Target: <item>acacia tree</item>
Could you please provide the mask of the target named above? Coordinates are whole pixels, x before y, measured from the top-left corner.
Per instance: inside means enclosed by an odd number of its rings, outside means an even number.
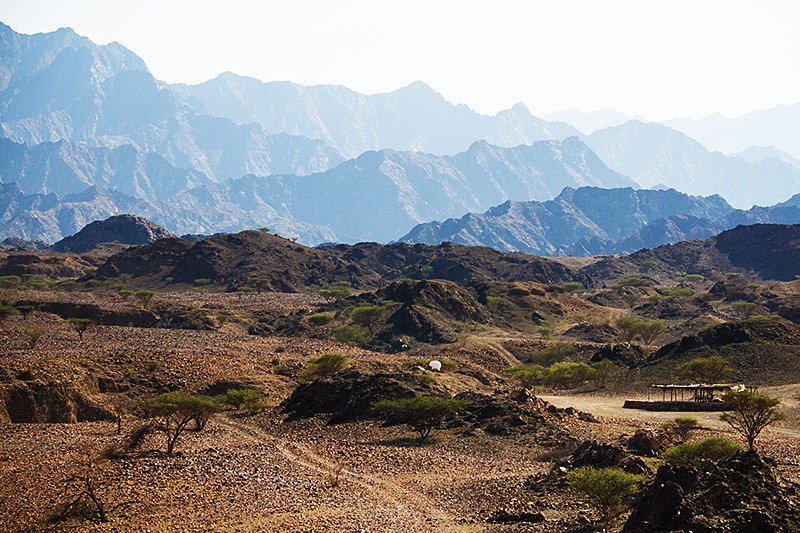
[[[693,382],[706,383],[717,383],[728,377],[731,374],[732,370],[725,359],[718,355],[714,355],[707,357],[698,357],[677,366],[675,371],[680,378]]]
[[[134,293],[134,296],[141,302],[144,309],[147,309],[150,302],[155,294],[155,291],[149,290],[141,290]]]
[[[432,396],[418,396],[399,400],[384,400],[377,403],[373,406],[373,410],[389,420],[407,425],[419,433],[419,440],[421,441],[428,437],[432,429],[438,426],[447,415],[452,414],[466,407],[467,402],[461,399]]]
[[[67,320],[78,334],[81,341],[82,341],[84,333],[91,327],[92,323],[91,319],[83,318],[71,318]]]
[[[159,395],[144,401],[143,406],[148,416],[152,417],[152,421],[147,426],[148,430],[158,431],[164,434],[166,441],[166,455],[172,455],[178,439],[188,427],[191,422],[195,422],[196,427],[199,431],[204,428],[207,422],[213,414],[221,410],[221,404],[216,398],[200,395],[193,395],[177,391]]]
[[[785,419],[785,414],[778,410],[780,399],[747,391],[730,391],[723,396],[723,400],[731,404],[732,408],[730,412],[724,413],[719,417],[745,438],[750,451],[755,451],[755,441],[763,430],[768,426],[778,421]]]
[[[80,459],[68,472],[62,481],[63,493],[63,501],[54,518],[58,520],[77,515],[90,517],[102,523],[108,523],[108,513],[138,502],[132,501],[123,502],[110,507],[107,502],[107,487],[115,482],[116,474],[111,463],[108,459],[110,449],[96,454],[89,452],[83,453]]]

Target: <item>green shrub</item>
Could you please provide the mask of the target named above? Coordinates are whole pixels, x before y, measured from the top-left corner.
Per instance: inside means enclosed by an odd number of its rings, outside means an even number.
[[[546,383],[554,388],[572,388],[597,378],[597,370],[587,363],[572,362],[566,361],[553,364],[547,370]]]
[[[684,297],[691,296],[695,294],[695,290],[689,287],[674,287],[672,288],[659,288],[658,291],[661,294],[669,298],[678,297]]]
[[[669,464],[677,466],[688,466],[697,467],[701,465],[703,461],[720,461],[731,457],[742,450],[741,446],[731,440],[724,438],[708,438],[702,440],[678,445],[670,448],[663,453],[663,459]]]
[[[374,330],[379,323],[382,322],[391,309],[391,305],[362,305],[351,309],[350,319],[355,323],[366,328],[371,334]]]
[[[576,292],[585,290],[584,284],[580,282],[565,282],[560,285],[567,291],[570,292]]]
[[[350,361],[348,357],[338,354],[326,354],[311,360],[302,373],[302,377],[306,380],[311,381],[325,377],[340,372],[349,367]]]
[[[207,278],[198,278],[193,280],[193,283],[198,286],[203,286],[212,284],[212,280]]]
[[[666,422],[661,426],[683,442],[686,439],[690,431],[698,428],[699,424],[696,418],[690,417],[676,417],[674,420]]]
[[[418,382],[426,387],[430,387],[434,386],[437,382],[436,377],[430,374],[426,373],[420,373],[415,376]]]
[[[539,326],[536,331],[540,335],[542,339],[548,339],[551,337],[552,333],[552,328],[551,328],[547,326]]]
[[[575,352],[576,348],[574,344],[566,342],[556,342],[542,349],[533,351],[528,357],[528,363],[547,366],[564,360]]]
[[[123,300],[127,300],[136,293],[135,292],[135,291],[124,289],[120,289],[122,290],[118,290],[118,294]]]
[[[364,343],[368,340],[368,336],[364,335],[359,327],[355,325],[344,325],[334,329],[333,337],[336,341],[353,345],[360,345]]]
[[[12,275],[5,275],[0,277],[0,288],[5,289],[11,289],[18,288],[22,283],[22,278],[18,276]]]
[[[392,421],[408,425],[415,431],[419,432],[419,439],[424,440],[430,433],[432,429],[438,426],[447,415],[453,414],[466,407],[467,402],[461,399],[432,396],[419,396],[400,400],[384,400],[377,403],[373,406],[374,412]]]
[[[324,297],[337,299],[341,299],[352,295],[352,291],[349,287],[345,286],[338,286],[329,287],[319,291],[320,295]]]
[[[533,388],[544,384],[547,376],[547,369],[541,365],[531,364],[525,364],[509,368],[509,370],[515,379],[517,379],[524,388]]]
[[[239,409],[243,408],[252,413],[260,412],[265,406],[265,400],[266,396],[262,391],[255,389],[232,389],[225,392],[223,399],[224,403]]]
[[[621,318],[617,321],[617,326],[621,331],[621,338],[629,343],[639,336],[646,344],[652,344],[667,328],[663,321],[639,318],[632,315],[628,315]]]
[[[632,276],[626,276],[618,280],[614,287],[620,288],[625,287],[650,287],[654,285],[654,282],[651,280],[643,277],[630,275]]]
[[[0,305],[0,323],[4,321],[11,316],[18,314],[20,313],[15,307],[8,305]]]
[[[23,318],[27,318],[33,312],[34,308],[32,305],[19,305],[15,306],[15,308],[19,313],[23,315]]]
[[[605,522],[609,521],[626,510],[628,500],[636,491],[640,483],[644,480],[643,476],[629,473],[617,468],[604,468],[598,469],[591,467],[582,467],[569,472],[567,478],[569,485],[586,495],[590,501],[600,512]]]
[[[713,355],[708,357],[698,357],[681,364],[676,367],[676,373],[680,378],[691,382],[712,384],[721,382],[731,374],[732,370],[725,359],[718,355]]]
[[[334,319],[334,315],[330,313],[318,313],[310,316],[306,319],[309,324],[313,326],[318,327],[326,325],[330,323]]]

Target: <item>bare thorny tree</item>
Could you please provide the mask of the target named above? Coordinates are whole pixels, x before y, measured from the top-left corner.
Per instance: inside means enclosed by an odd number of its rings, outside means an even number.
[[[116,482],[117,478],[116,468],[109,459],[111,452],[110,448],[97,453],[87,451],[82,453],[80,458],[73,466],[62,481],[63,493],[63,504],[52,519],[56,521],[78,516],[95,520],[102,523],[107,523],[109,514],[138,502],[126,501],[111,506],[108,502],[108,487]]]

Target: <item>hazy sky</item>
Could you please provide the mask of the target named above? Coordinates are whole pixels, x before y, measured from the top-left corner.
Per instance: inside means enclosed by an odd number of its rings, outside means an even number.
[[[800,103],[800,1],[714,1],[708,0],[632,1],[415,1],[284,0],[279,2],[153,0],[1,0],[0,19],[22,33],[44,32],[67,26],[101,44],[117,40],[141,56],[157,78],[170,82],[200,83],[227,70],[268,81],[289,80],[303,84],[342,84],[365,94],[392,90],[419,79],[425,81],[449,100],[466,104],[480,112],[492,113],[522,101],[536,114],[575,107],[588,110],[608,107],[654,119],[721,113],[732,116],[782,103]]]

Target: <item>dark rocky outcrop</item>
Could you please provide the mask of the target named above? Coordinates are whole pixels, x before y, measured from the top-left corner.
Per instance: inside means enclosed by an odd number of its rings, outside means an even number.
[[[373,418],[372,406],[382,400],[396,400],[413,397],[424,392],[423,386],[417,382],[411,374],[396,374],[384,373],[368,374],[355,370],[349,370],[339,374],[299,385],[280,406],[282,411],[288,414],[289,419],[309,418],[321,414],[328,414],[330,423],[338,423]]]
[[[153,312],[142,309],[127,309],[121,310],[104,308],[96,304],[87,304],[68,302],[40,302],[24,300],[19,300],[16,305],[33,305],[39,312],[51,313],[66,319],[74,318],[89,319],[94,323],[100,325],[146,327],[152,327],[158,322],[158,318]]]
[[[600,347],[595,351],[590,360],[593,363],[607,360],[625,367],[632,368],[641,364],[646,360],[647,356],[644,350],[641,346],[627,343],[621,344],[607,344]]]
[[[0,421],[20,423],[68,423],[114,419],[113,413],[86,394],[69,383],[52,381],[45,382],[35,381],[17,381],[0,387]]]
[[[640,428],[626,441],[627,448],[637,455],[649,457],[654,457],[658,456],[673,444],[671,436],[666,431],[659,431]]]
[[[160,239],[176,237],[171,232],[144,218],[127,214],[114,216],[104,220],[92,222],[78,232],[55,243],[52,247],[53,251],[80,253],[87,252],[97,245],[103,243],[117,242],[121,244],[139,245],[151,243]]]
[[[611,342],[617,338],[619,333],[615,327],[608,323],[604,323],[600,324],[583,322],[571,327],[562,334],[563,335],[574,339],[591,342],[604,343]]]
[[[588,440],[580,444],[569,459],[556,464],[556,468],[562,468],[571,469],[584,467],[605,468],[619,468],[630,473],[639,474],[649,473],[651,471],[642,460],[629,454],[623,449],[615,445],[592,440]]]
[[[455,322],[472,322],[483,323],[487,321],[489,316],[485,309],[474,297],[470,291],[453,283],[441,281],[405,281],[392,284],[381,292],[384,299],[402,303],[400,308],[389,317],[386,328],[379,334],[378,339],[390,346],[397,337],[409,337],[421,342],[435,344],[454,342],[456,338]]]
[[[699,469],[666,465],[659,468],[654,479],[642,488],[632,506],[633,510],[624,527],[623,532],[643,532],[690,531],[698,533],[727,532],[772,532],[800,530],[800,504],[797,485],[782,480],[771,462],[754,452],[743,452],[717,464],[707,463]]]

